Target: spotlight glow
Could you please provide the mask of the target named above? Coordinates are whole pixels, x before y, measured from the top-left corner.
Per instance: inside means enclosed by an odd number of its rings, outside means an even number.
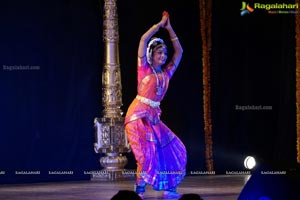
[[[250,156],[247,156],[244,161],[244,167],[251,170],[252,169],[256,166],[256,162],[254,157]]]

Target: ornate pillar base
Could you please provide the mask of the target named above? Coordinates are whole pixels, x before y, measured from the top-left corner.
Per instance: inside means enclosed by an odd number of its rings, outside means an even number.
[[[127,164],[127,160],[126,156],[122,156],[122,154],[112,153],[107,153],[107,156],[103,157],[100,158],[100,163],[102,167],[104,167],[105,168],[101,170],[96,173],[92,174],[92,180],[107,180],[114,181],[128,179],[136,177],[132,170],[127,170],[123,167]]]
[[[96,130],[95,135],[96,140],[94,144],[94,149],[96,153],[100,153],[105,154],[99,160],[100,164],[103,169],[92,173],[91,180],[109,180],[111,181],[122,180],[134,177],[135,175],[132,170],[128,170],[124,169],[124,168],[128,162],[127,157],[122,155],[121,153],[130,152],[130,148],[126,137],[125,132],[123,127],[124,119],[120,117],[121,118],[95,118],[94,122],[94,126]]]

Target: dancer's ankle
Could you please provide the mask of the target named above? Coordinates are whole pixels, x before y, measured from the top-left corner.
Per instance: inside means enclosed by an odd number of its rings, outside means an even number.
[[[145,191],[145,185],[141,185],[135,184],[134,186],[134,190],[137,194],[142,193],[146,192]]]
[[[135,193],[136,193],[141,197],[139,198],[144,199],[145,187],[147,185],[140,186],[142,185],[134,184],[134,189]]]

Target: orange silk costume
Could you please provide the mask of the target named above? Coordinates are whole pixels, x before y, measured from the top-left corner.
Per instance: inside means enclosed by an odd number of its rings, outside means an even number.
[[[177,136],[160,120],[161,110],[159,106],[160,102],[163,98],[168,88],[169,82],[176,69],[175,65],[171,62],[159,73],[154,72],[150,65],[147,63],[142,65],[138,63],[138,79],[137,96],[128,108],[125,119],[125,128],[128,139],[129,142],[137,163],[137,184],[141,185],[146,184],[150,184],[156,190],[165,190],[178,187],[176,186],[184,179],[187,159],[185,146]],[[158,93],[158,84],[162,89],[161,93]]]

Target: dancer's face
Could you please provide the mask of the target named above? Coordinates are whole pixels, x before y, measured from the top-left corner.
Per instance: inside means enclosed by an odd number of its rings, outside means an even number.
[[[165,46],[161,46],[163,47],[160,47],[153,52],[152,62],[154,67],[163,65],[163,63],[164,65],[167,59],[167,48]]]

